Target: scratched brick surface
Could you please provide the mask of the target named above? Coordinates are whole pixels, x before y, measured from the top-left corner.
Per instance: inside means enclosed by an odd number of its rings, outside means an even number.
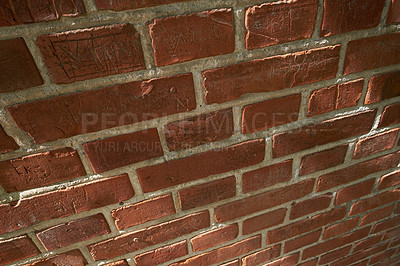
[[[66,83],[110,75],[128,72],[145,68],[143,54],[139,35],[133,26],[129,24],[120,25],[105,26],[41,36],[36,40],[43,56],[48,69],[53,79],[57,83]]]

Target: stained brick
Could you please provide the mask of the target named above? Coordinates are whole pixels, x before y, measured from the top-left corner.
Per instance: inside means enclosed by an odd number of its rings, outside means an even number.
[[[12,151],[19,149],[19,147],[13,138],[8,135],[7,134],[4,130],[2,126],[0,126],[0,154],[6,153]]]

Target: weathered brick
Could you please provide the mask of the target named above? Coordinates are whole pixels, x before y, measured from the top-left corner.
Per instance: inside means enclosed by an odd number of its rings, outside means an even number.
[[[254,232],[258,231],[274,226],[281,224],[284,220],[286,215],[287,209],[283,208],[277,210],[263,214],[250,218],[247,219],[243,221],[242,233],[243,235],[250,234]]]
[[[194,1],[192,0],[144,0],[146,1],[140,0],[121,1],[119,0],[115,1],[105,0],[95,0],[95,2],[100,10],[109,9],[117,11],[119,11],[131,9],[135,9],[149,7],[162,5],[176,3]]]
[[[390,8],[388,12],[386,23],[389,24],[399,23],[400,21],[400,1],[398,0],[391,0],[391,3]]]
[[[282,1],[270,3],[265,3],[261,5],[254,6],[246,9],[245,25],[246,29],[246,49],[252,49],[264,47],[280,43],[283,43],[311,37],[313,32],[318,9],[318,2],[315,0],[302,0],[300,1],[294,1],[286,2]]]
[[[33,225],[39,222],[56,218],[63,217],[73,214],[117,203],[131,198],[134,194],[129,178],[126,174],[98,181],[92,183],[79,185],[68,188],[46,193],[28,198],[25,198],[17,202],[12,202],[8,204],[0,204],[0,210],[0,234],[13,231]]]
[[[301,100],[301,94],[295,94],[258,103],[245,106],[242,112],[242,133],[247,134],[273,127],[297,121]]]
[[[0,154],[6,153],[12,151],[19,149],[19,147],[18,145],[12,137],[7,134],[1,125],[0,126]]]
[[[217,229],[212,231],[207,232],[199,235],[191,239],[191,241],[192,247],[194,252],[203,250],[234,240],[238,235],[239,231],[238,224],[232,224]]]
[[[383,35],[351,41],[348,43],[344,66],[344,75],[382,67],[400,63],[400,53],[398,48],[400,41],[400,34],[396,33]]]
[[[153,128],[154,129],[148,129],[141,131],[112,137],[83,144],[83,147],[86,154],[95,173],[100,173],[117,168],[158,157],[163,156],[163,153],[157,129]]]
[[[297,254],[293,254],[280,259],[273,262],[268,263],[263,265],[264,266],[271,266],[292,265],[297,265],[298,263],[299,257],[299,253],[295,253]]]
[[[188,254],[187,243],[186,240],[179,242],[166,246],[135,256],[134,259],[136,265],[139,266],[158,265],[177,258],[184,256]]]
[[[385,0],[324,0],[324,9],[321,30],[321,36],[329,36],[357,30],[365,29],[375,27],[379,24],[383,8],[385,4]]]
[[[361,96],[364,80],[360,78],[360,80],[353,81],[317,90],[312,92],[309,99],[308,107],[308,111],[307,115],[311,117],[335,110],[349,107],[356,106]]]
[[[198,255],[176,263],[171,264],[171,266],[190,265],[210,265],[218,263],[229,259],[238,256],[243,255],[256,249],[261,247],[261,237],[262,236],[258,235],[251,238],[246,239],[228,246],[220,247],[222,248],[215,249],[209,252]]]
[[[372,257],[370,261],[370,264],[373,265],[379,262],[381,262],[395,254],[396,250],[397,249],[391,249],[379,254]],[[390,265],[389,263],[388,265]]]
[[[383,240],[386,240],[396,238],[400,235],[400,227],[397,227],[393,229],[386,232],[384,236]]]
[[[399,162],[400,158],[400,152],[395,153],[383,156],[363,162],[329,173],[319,177],[317,187],[317,191],[322,191],[344,184],[360,179],[370,174],[396,167]]]
[[[391,229],[398,226],[400,223],[400,217],[397,216],[390,219],[388,219],[382,222],[377,223],[373,228],[372,232],[370,233],[374,234]]]
[[[18,39],[2,40],[0,42],[0,93],[11,92],[28,88],[38,86],[43,84],[42,78],[31,54],[23,38],[16,38]],[[0,14],[1,12],[1,6],[4,1],[1,1],[0,6]],[[2,22],[0,17],[0,27]]]
[[[290,219],[295,219],[312,213],[321,210],[325,209],[329,207],[332,200],[332,195],[330,194],[327,194],[318,196],[299,202],[298,202],[292,205],[290,216]]]
[[[247,93],[267,92],[280,90],[323,80],[327,80],[335,77],[338,69],[340,46],[332,46],[289,54],[270,57],[263,59],[250,61],[206,71],[203,72],[204,84],[206,91],[206,101],[208,104],[215,103],[220,103],[234,100]]]
[[[24,259],[25,258],[33,256],[40,254],[40,252],[31,239],[26,235],[17,237],[0,241],[0,261],[1,265],[3,265]]]
[[[349,254],[349,253],[351,249],[351,245],[344,247],[329,253],[322,255],[319,261],[320,266],[321,265],[324,265],[332,262],[344,257]]]
[[[345,221],[335,224],[324,229],[323,239],[329,239],[347,232],[350,231],[356,227],[357,227],[359,219],[360,218],[352,218],[354,219],[349,219]]]
[[[374,209],[389,203],[392,202],[396,201],[400,199],[400,189],[389,191],[388,191],[371,197],[357,202],[352,205],[349,215],[355,215],[369,210]]]
[[[290,180],[292,175],[292,160],[288,160],[283,162],[261,168],[248,172],[244,173],[242,177],[243,189],[243,193],[247,193],[256,190],[272,186],[276,184],[286,182]]]
[[[22,0],[13,0],[9,1],[0,1],[0,12],[2,15],[0,18],[0,26],[9,26],[39,22],[55,20],[62,17],[69,17],[81,15],[86,13],[84,4],[82,0],[68,0],[70,1],[57,0],[50,2],[46,0],[42,0],[34,1],[30,0],[26,1]]]
[[[242,265],[245,266],[259,265],[272,260],[278,257],[279,257],[280,253],[281,246],[280,245],[276,245],[246,256],[242,258]]]
[[[309,261],[298,264],[296,265],[299,266],[316,266],[318,262],[318,259],[313,259],[315,260],[309,260]]]
[[[375,254],[378,253],[385,251],[388,245],[388,243],[373,247],[357,253],[353,253],[353,254],[343,259],[337,261],[331,264],[333,266],[351,265],[352,264],[355,262],[362,260]]]
[[[68,252],[53,256],[49,258],[38,261],[31,264],[27,264],[27,265],[32,266],[39,266],[60,265],[86,265],[87,263],[86,259],[84,257],[81,252],[77,249]]]
[[[354,244],[353,253],[354,251],[354,253],[365,249],[375,245],[379,243],[380,243],[381,239],[382,239],[382,235],[378,235],[374,236],[371,236],[367,238],[364,240],[359,241]]]
[[[233,24],[233,14],[232,9],[220,9],[218,10],[206,11],[193,14],[162,18],[155,19],[149,26],[150,33],[156,66],[161,66],[188,61],[201,58],[231,53],[235,50],[235,36]]]
[[[219,265],[222,266],[240,266],[240,264],[239,260],[235,260],[230,262],[229,262]]]
[[[394,209],[394,205],[389,206],[366,214],[362,219],[360,225],[361,226],[368,224],[374,221],[380,220],[384,218],[389,217],[392,213]]]
[[[347,144],[339,146],[330,149],[304,156],[302,157],[301,162],[299,176],[306,175],[338,165],[344,163],[345,158],[348,146]]]
[[[131,24],[123,24],[119,25],[105,26],[70,31],[62,33],[44,35],[37,38],[37,42],[49,72],[56,83],[61,84],[70,83],[83,80],[145,69],[144,60],[139,34]]]
[[[375,178],[368,180],[360,183],[340,189],[337,193],[335,203],[337,205],[362,197],[371,193],[375,183]]]
[[[392,186],[395,186],[400,184],[400,171],[395,171],[397,172],[390,173],[383,176],[382,176],[380,180],[378,189],[380,190],[388,188]]]
[[[210,226],[209,211],[204,211],[173,220],[137,231],[123,235],[94,244],[87,246],[93,258],[96,260],[110,259],[121,255],[139,250],[160,243],[165,242],[190,233]]]
[[[175,76],[141,81],[137,81],[100,89],[71,94],[7,107],[8,111],[19,128],[25,131],[33,138],[36,143],[41,143],[97,131],[118,126],[130,124],[163,116],[189,111],[195,108],[195,102],[192,74],[183,74]]]
[[[368,85],[368,89],[364,103],[367,104],[377,103],[384,100],[400,96],[400,71],[396,71],[398,72],[393,72],[385,74],[377,75],[371,78]]]
[[[273,137],[273,157],[280,157],[303,150],[309,149],[317,146],[363,134],[369,132],[373,125],[375,119],[376,109],[364,112],[350,115],[329,120],[300,128],[300,129],[295,130],[278,134]]]
[[[175,209],[173,200],[171,194],[166,195],[143,201],[127,206],[117,209],[112,211],[111,214],[115,221],[115,223],[118,229],[121,230],[150,221],[166,216],[170,215],[175,213]]]
[[[317,255],[325,253],[335,249],[336,248],[341,247],[363,238],[367,236],[370,230],[370,227],[367,227],[342,236],[313,246],[308,248],[303,251],[302,259],[304,260],[305,259],[317,256]],[[348,264],[344,264],[342,265],[346,265]]]
[[[399,129],[388,131],[380,134],[374,135],[374,136],[359,140],[356,145],[354,153],[353,158],[357,159],[380,152],[386,150],[393,148],[395,144]]]
[[[209,151],[192,156],[138,169],[137,173],[144,192],[151,192],[170,187],[190,181],[204,178],[211,175],[218,174],[259,163],[264,159],[265,151],[265,141],[262,139],[244,142],[218,150]]]
[[[231,176],[226,178],[195,186],[178,191],[180,205],[182,210],[186,210],[202,206],[225,199],[233,197],[236,195],[236,180],[234,176]]]
[[[120,260],[118,261],[117,261],[105,264],[105,266],[129,266],[129,265],[126,260]]]
[[[68,246],[72,244],[90,239],[103,234],[107,234],[111,232],[108,226],[107,222],[102,214],[98,214],[92,216],[69,222],[69,223],[59,225],[52,227],[36,232],[36,234],[43,246],[49,251],[63,247]]]
[[[310,218],[299,221],[273,230],[267,233],[267,243],[270,244],[276,243],[281,241],[287,239],[309,232],[328,224],[332,223],[339,220],[343,219],[346,213],[345,208],[341,208],[337,209],[334,209],[324,213],[316,215]]]
[[[318,241],[320,237],[321,233],[321,230],[317,230],[317,231],[301,236],[292,240],[286,241],[284,251],[286,253],[299,249],[305,246],[309,245]]]
[[[400,123],[400,103],[396,103],[385,107],[382,113],[379,124],[379,127],[384,127]]]
[[[229,203],[215,208],[214,214],[215,218],[218,222],[222,222],[234,219],[255,212],[268,209],[282,204],[305,196],[311,193],[314,187],[315,179],[308,180],[270,191],[260,194],[252,196]]]
[[[229,138],[233,133],[233,119],[232,108],[219,111],[213,112],[197,116],[183,120],[171,123],[165,126],[165,134],[168,147],[170,151],[175,151],[198,146],[207,143],[219,141]]]
[[[0,162],[0,185],[8,192],[12,192],[25,190],[43,186],[75,178],[86,175],[86,172],[77,152],[71,148],[63,148],[61,149],[55,150]]]

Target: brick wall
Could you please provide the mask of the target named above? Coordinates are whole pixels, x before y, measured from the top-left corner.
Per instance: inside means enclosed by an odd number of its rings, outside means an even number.
[[[295,0],[279,1],[257,0],[8,0],[0,4],[0,265],[212,265],[398,265],[400,258],[400,160],[399,137],[400,107],[400,0]]]

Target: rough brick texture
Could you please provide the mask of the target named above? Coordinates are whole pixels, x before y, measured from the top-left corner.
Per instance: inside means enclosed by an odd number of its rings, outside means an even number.
[[[393,148],[395,144],[399,130],[400,129],[396,129],[390,131],[379,134],[378,134],[374,136],[359,140],[356,145],[356,147],[354,153],[353,158],[359,158],[373,154],[379,152],[389,149]]]
[[[400,21],[400,2],[397,0],[391,0],[390,8],[388,12],[387,20],[385,21],[389,24],[394,23],[399,23]]]
[[[380,102],[380,101],[400,96],[400,71],[389,73],[386,74],[378,75],[371,78],[369,84],[367,94],[365,100],[365,104],[370,104]]]
[[[379,127],[384,127],[400,123],[400,115],[399,117],[400,111],[400,104],[396,103],[398,104],[393,104],[385,107],[382,113],[379,124]]]
[[[8,135],[4,130],[2,126],[0,126],[0,154],[6,153],[12,151],[19,149],[19,147],[13,138]]]
[[[202,234],[201,234],[191,239],[191,243],[192,245],[193,251],[199,251],[204,250],[217,245],[228,242],[234,239],[238,236],[239,229],[237,224],[233,224]]]
[[[144,0],[123,1],[111,0],[113,1],[107,0],[95,0],[96,3],[98,8],[103,10],[104,9],[109,9],[117,11],[125,10],[130,9],[135,9],[155,6],[182,2],[193,1],[191,0],[148,0],[142,1]]]
[[[270,261],[280,256],[280,245],[276,245],[269,248],[260,251],[249,255],[243,258],[242,259],[242,265],[247,266],[252,265],[256,265]]]
[[[134,260],[137,266],[157,265],[186,255],[188,254],[187,244],[185,240],[177,243],[159,248],[158,249],[141,254],[134,257]]]
[[[68,252],[45,259],[35,262],[28,265],[36,266],[57,265],[82,265],[87,263],[87,261],[79,250],[73,250]]]
[[[2,251],[0,255],[0,263],[3,265],[10,263],[32,256],[36,255],[40,253],[38,249],[33,242],[28,236],[24,235],[24,236],[14,238],[0,241],[0,247]]]
[[[233,14],[231,9],[222,9],[181,16],[156,19],[149,27],[154,53],[155,65],[162,66],[207,57],[230,53],[234,51],[235,47],[235,38],[233,26]]]

